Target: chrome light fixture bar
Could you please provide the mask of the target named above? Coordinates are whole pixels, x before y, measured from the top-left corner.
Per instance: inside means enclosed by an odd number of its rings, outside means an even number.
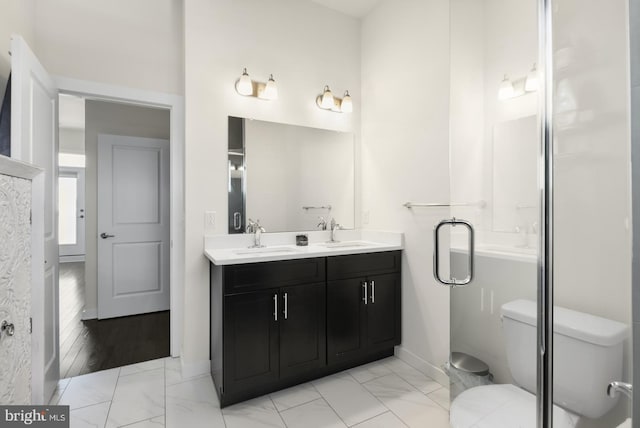
[[[323,90],[322,94],[318,95],[316,99],[316,103],[319,108],[324,110],[328,110],[339,113],[353,113],[353,102],[348,89],[345,93],[342,99],[334,96],[327,84]]]
[[[252,80],[249,75],[245,67],[241,76],[236,82],[235,86],[236,90],[240,95],[259,98],[265,100],[276,100],[278,97],[278,89],[272,73],[266,83]]]
[[[498,90],[498,99],[502,101],[522,96],[534,92],[538,91],[539,85],[539,79],[538,74],[537,65],[536,62],[526,76],[513,80],[505,74]]]

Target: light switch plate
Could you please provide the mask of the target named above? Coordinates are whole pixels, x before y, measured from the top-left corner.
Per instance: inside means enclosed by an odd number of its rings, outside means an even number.
[[[363,214],[363,224],[365,225],[369,224],[370,220],[370,212],[369,210],[365,210]]]
[[[216,228],[216,212],[214,211],[207,211],[205,212],[205,216],[204,225],[205,233],[210,233],[215,232]]]

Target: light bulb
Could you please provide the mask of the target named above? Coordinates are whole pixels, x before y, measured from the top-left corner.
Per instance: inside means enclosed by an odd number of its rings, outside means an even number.
[[[277,86],[273,77],[273,75],[270,75],[270,77],[264,89],[262,96],[264,99],[271,100],[276,100],[278,97],[278,91]]]
[[[539,88],[539,80],[537,68],[537,65],[534,63],[533,67],[528,74],[526,78],[525,85],[525,92],[536,92]]]
[[[334,104],[334,98],[329,87],[330,86],[325,86],[323,94],[321,98],[321,108],[325,109],[329,109],[333,108]]]
[[[352,113],[353,111],[353,104],[352,99],[348,91],[346,91],[342,100],[341,105],[341,111],[344,113]]]
[[[242,75],[236,83],[236,89],[238,93],[245,96],[249,96],[253,94],[253,84],[247,72],[247,68],[244,68]]]
[[[510,79],[505,75],[503,80],[500,85],[498,93],[498,100],[505,100],[514,97],[515,91],[512,83]]]

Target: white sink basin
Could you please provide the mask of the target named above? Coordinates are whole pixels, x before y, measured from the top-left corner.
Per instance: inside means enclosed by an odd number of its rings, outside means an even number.
[[[264,254],[283,253],[294,253],[299,252],[299,250],[291,247],[264,247],[260,248],[250,248],[238,250],[234,250],[233,252],[238,255]]]
[[[318,244],[319,246],[323,246],[327,248],[344,248],[359,247],[372,245],[370,243],[359,241],[345,241],[343,242],[329,242]]]

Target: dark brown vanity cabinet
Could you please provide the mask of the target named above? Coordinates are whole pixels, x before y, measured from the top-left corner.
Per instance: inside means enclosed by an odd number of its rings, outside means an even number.
[[[260,291],[224,296],[224,337],[230,339],[224,343],[225,375],[224,381],[225,389],[231,392],[248,390],[269,385],[277,381],[318,369],[326,366],[325,315],[325,283],[297,285],[274,290]]]
[[[400,344],[400,252],[392,252],[222,266],[211,265],[211,350],[212,372],[222,407],[392,354],[394,346]]]
[[[327,348],[329,364],[340,364],[400,345],[401,335],[400,252],[391,252],[360,255],[354,255],[329,258],[327,262]]]

